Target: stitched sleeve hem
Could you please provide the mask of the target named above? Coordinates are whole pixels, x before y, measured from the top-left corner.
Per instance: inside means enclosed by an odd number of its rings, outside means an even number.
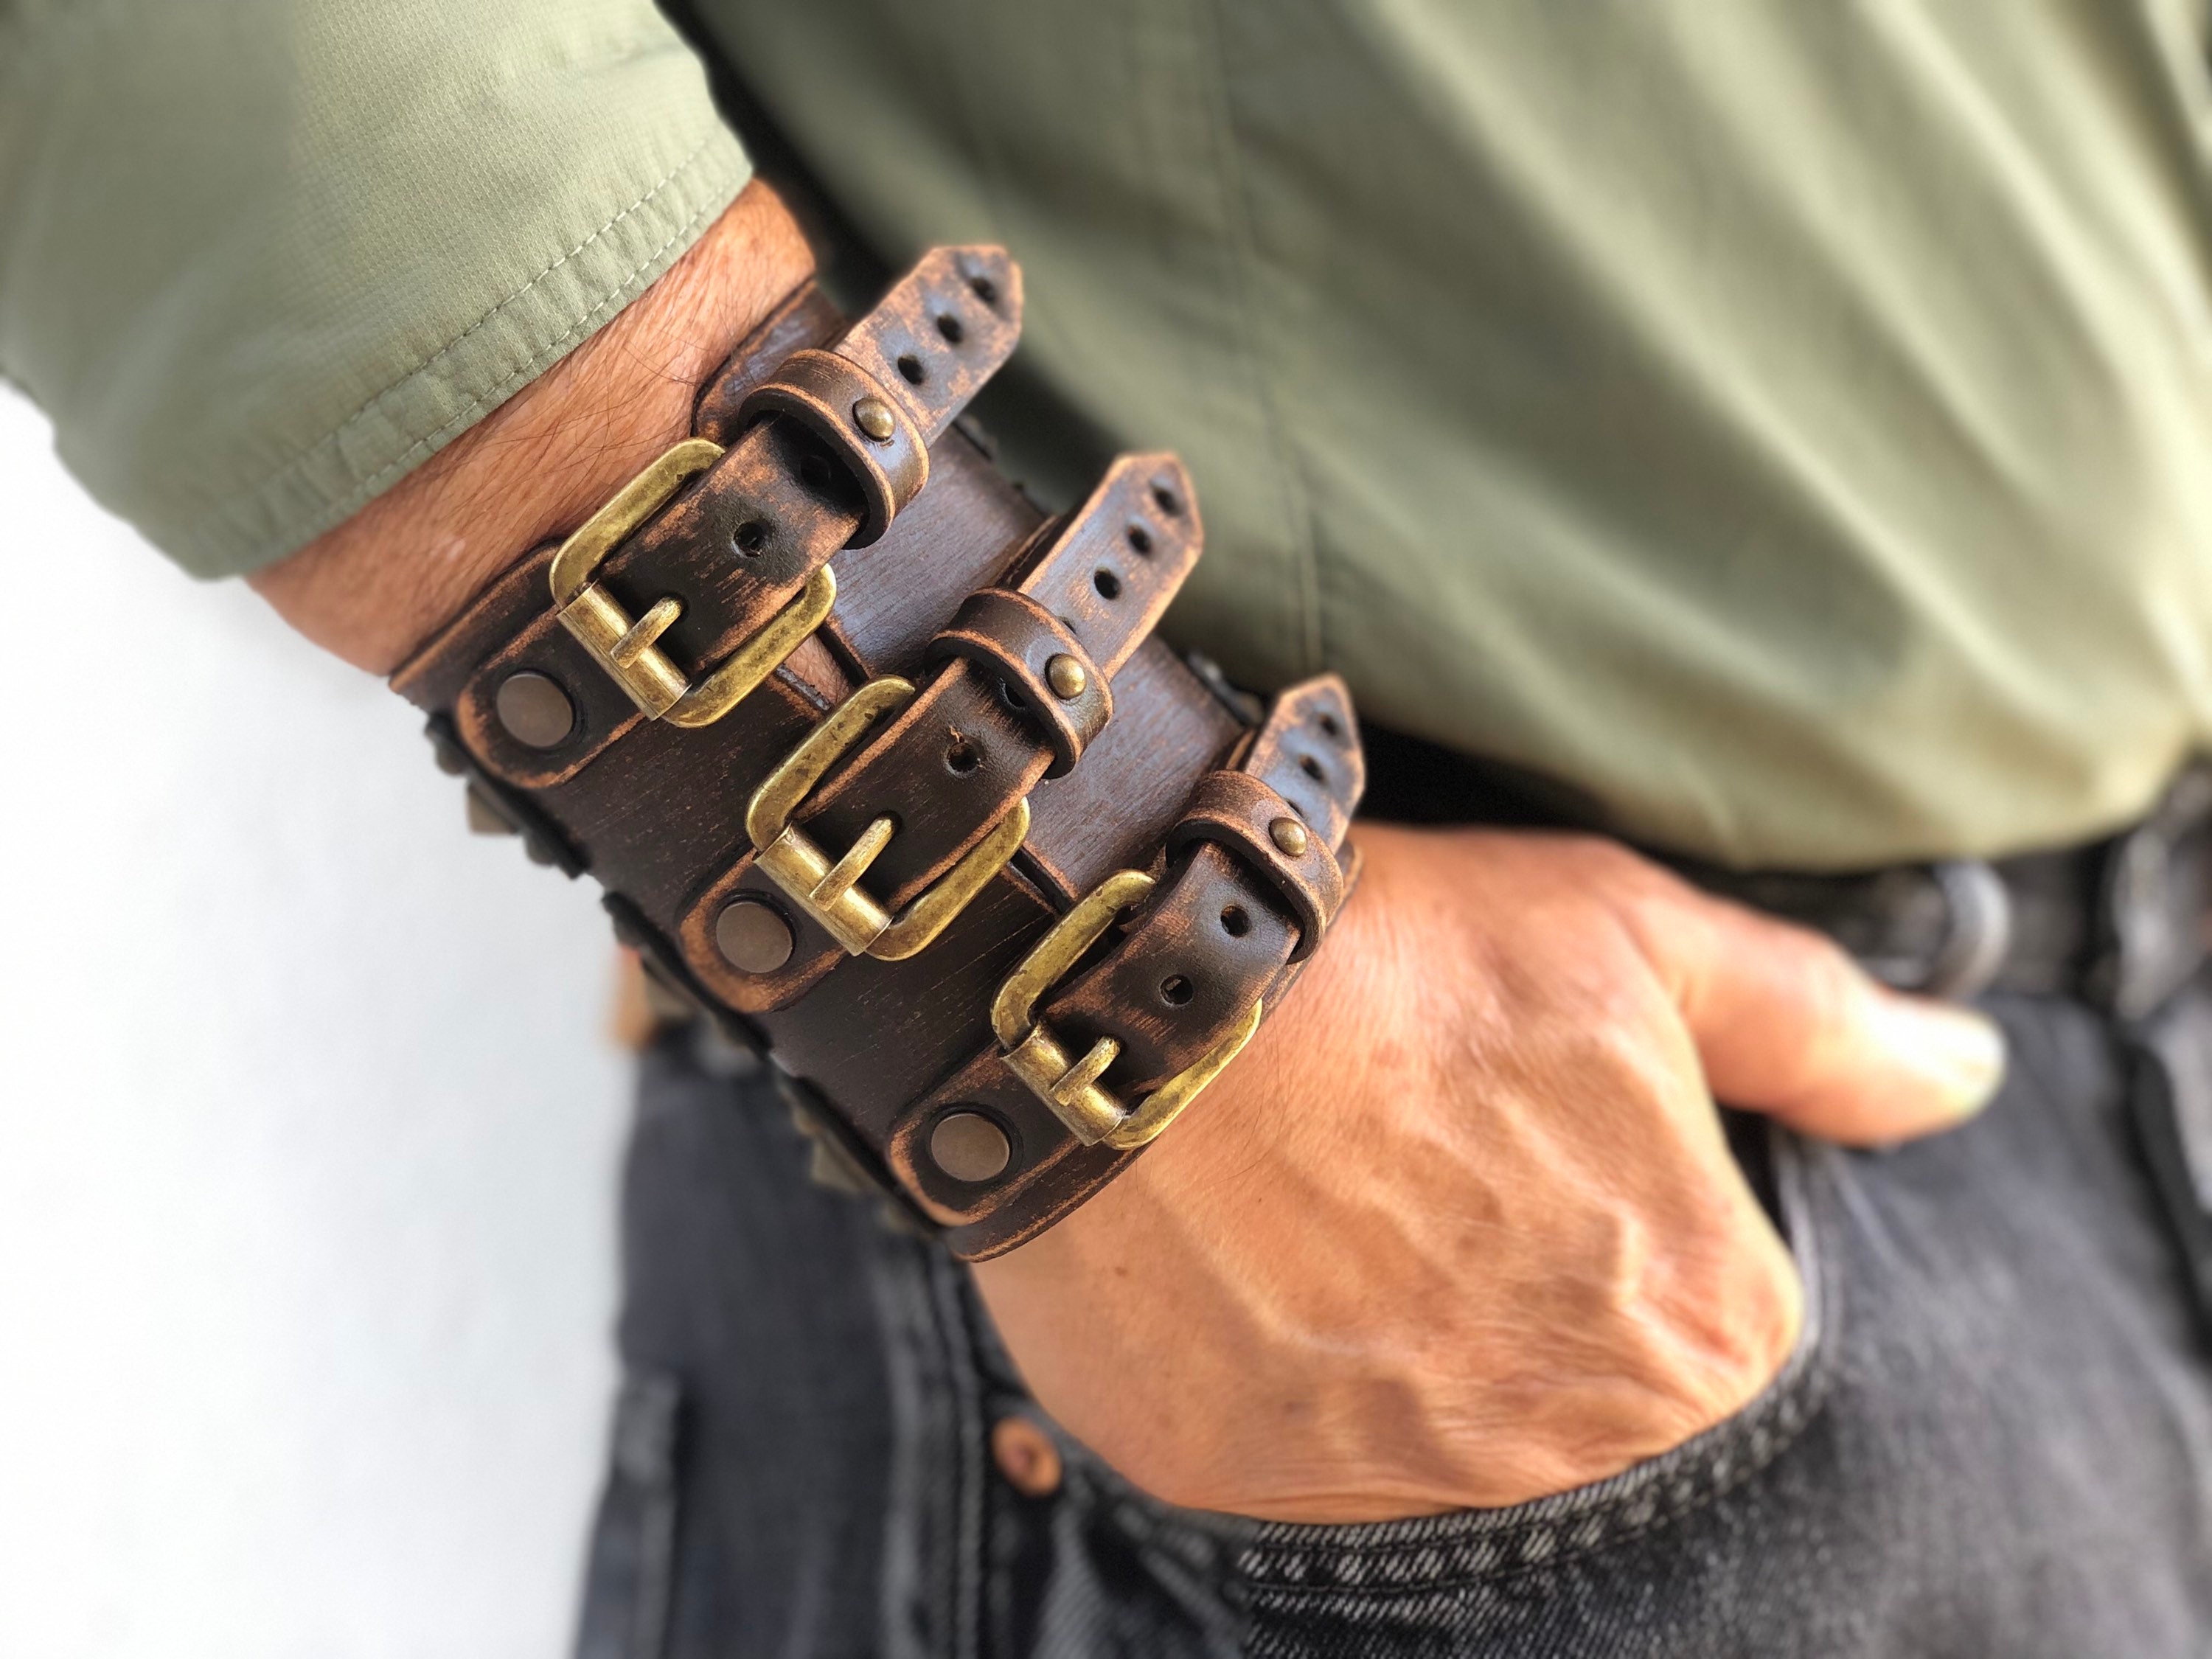
[[[635,199],[617,204],[591,236],[562,252],[416,367],[384,388],[335,428],[292,456],[258,484],[224,499],[200,523],[162,538],[166,550],[190,574],[210,578],[243,574],[275,562],[357,512],[582,343],[680,258],[749,181],[750,168],[735,138],[717,123],[685,159]]]

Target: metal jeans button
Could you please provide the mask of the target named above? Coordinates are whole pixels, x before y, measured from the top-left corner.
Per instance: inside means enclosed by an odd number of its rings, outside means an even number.
[[[1058,1449],[1044,1430],[1029,1418],[1016,1413],[1001,1418],[993,1427],[990,1438],[993,1458],[1003,1477],[1013,1489],[1025,1497],[1038,1498],[1051,1496],[1060,1486],[1064,1471]]]

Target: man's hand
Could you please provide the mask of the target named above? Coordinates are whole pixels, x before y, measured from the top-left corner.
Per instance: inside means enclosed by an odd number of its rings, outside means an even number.
[[[1297,1522],[1364,1520],[1521,1501],[1598,1479],[1678,1444],[1746,1404],[1779,1369],[1799,1331],[1802,1295],[1792,1262],[1729,1155],[1712,1099],[1764,1110],[1814,1135],[1868,1144],[1948,1127],[1985,1102],[2002,1073],[2002,1038],[1980,1016],[1884,991],[1823,939],[1705,896],[1612,843],[1571,836],[1362,828],[1366,876],[1299,988],[1196,1107],[1118,1182],[1038,1240],[977,1270],[988,1304],[1041,1403],[1109,1462],[1158,1496],[1191,1506]]]
[[[2002,1058],[1994,1030],[1976,1018],[1879,993],[1820,940],[1705,899],[1621,851],[1584,839],[1363,830],[1369,873],[1293,998],[1188,1116],[1121,1180],[1040,1240],[981,1270],[984,1290],[1041,1400],[1109,1460],[1160,1495],[1194,1505],[1296,1519],[1352,1519],[1513,1501],[1602,1475],[1683,1439],[1748,1400],[1787,1353],[1800,1318],[1795,1271],[1727,1155],[1708,1091],[1845,1140],[1891,1139],[1954,1121],[1990,1092]],[[694,387],[811,268],[802,238],[773,194],[756,183],[677,265],[584,346],[354,518],[253,580],[302,632],[366,669],[390,669],[514,557],[574,526],[688,426]]]

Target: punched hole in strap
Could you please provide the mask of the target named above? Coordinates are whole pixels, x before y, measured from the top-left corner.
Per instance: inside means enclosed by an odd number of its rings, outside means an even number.
[[[1054,1114],[1080,1144],[1132,1152],[1156,1137],[1225,1068],[1256,1030],[1264,1011],[1258,1000],[1226,1027],[1209,1051],[1138,1100],[1127,1101],[1103,1085],[1103,1077],[1121,1055],[1121,1043],[1110,1036],[1098,1036],[1079,1055],[1039,1016],[1039,1006],[1133,907],[1152,896],[1158,884],[1148,872],[1124,869],[1108,877],[1055,923],[1001,984],[991,1008],[992,1023],[1004,1062]],[[1177,980],[1194,995],[1195,988],[1179,974],[1163,983],[1162,994]]]
[[[1208,775],[1194,791],[1183,817],[1169,834],[1170,856],[1198,842],[1220,844],[1279,900],[1299,931],[1290,960],[1300,961],[1311,954],[1342,901],[1345,878],[1335,854],[1322,836],[1309,828],[1310,815],[1261,779],[1248,772],[1221,771]],[[1243,937],[1230,912],[1248,929],[1251,920],[1238,905],[1223,910],[1221,922],[1232,937]]]
[[[970,594],[927,649],[930,660],[964,658],[988,677],[985,682],[1006,708],[1040,731],[1054,753],[1048,776],[1060,776],[1073,768],[1112,715],[1112,693],[1107,676],[1071,625],[1025,592],[988,587]]]
[[[601,568],[632,534],[665,507],[690,481],[722,459],[725,449],[710,441],[690,438],[657,456],[563,543],[548,568],[547,579],[556,617],[562,628],[594,655],[645,716],[688,728],[710,725],[725,716],[799,647],[826,617],[836,599],[836,575],[826,564],[811,572],[800,592],[719,663],[695,679],[659,650],[659,641],[684,613],[684,601],[665,594],[634,617],[597,580]]]
[[[848,544],[860,547],[878,540],[927,483],[929,469],[927,434],[919,427],[910,400],[881,383],[866,368],[835,351],[807,347],[792,354],[775,374],[750,392],[739,407],[739,418],[747,423],[777,416],[792,421],[828,447],[829,453],[810,451],[799,463],[800,479],[819,495],[833,491],[842,471],[859,493],[861,520]],[[900,374],[918,387],[927,376],[920,358],[908,352],[897,360]]]
[[[860,885],[861,878],[897,834],[899,820],[890,813],[877,814],[842,854],[831,854],[793,821],[811,793],[880,720],[894,720],[917,695],[912,682],[887,675],[863,684],[828,715],[763,780],[748,803],[744,828],[756,850],[756,867],[807,912],[849,955],[866,954],[883,960],[903,960],[927,948],[1010,860],[1027,835],[1031,816],[1027,797],[1021,798],[955,863],[894,915]]]

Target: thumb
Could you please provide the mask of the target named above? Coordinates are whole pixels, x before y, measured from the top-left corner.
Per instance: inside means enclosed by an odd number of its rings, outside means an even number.
[[[1869,976],[1827,938],[1682,887],[1662,908],[1673,915],[1641,916],[1636,931],[1685,1018],[1715,1097],[1730,1105],[1760,1110],[1815,1136],[1860,1146],[1905,1139],[1952,1127],[1985,1106],[2003,1077],[2003,1036],[1993,1021],[1966,1008],[1892,991]]]

